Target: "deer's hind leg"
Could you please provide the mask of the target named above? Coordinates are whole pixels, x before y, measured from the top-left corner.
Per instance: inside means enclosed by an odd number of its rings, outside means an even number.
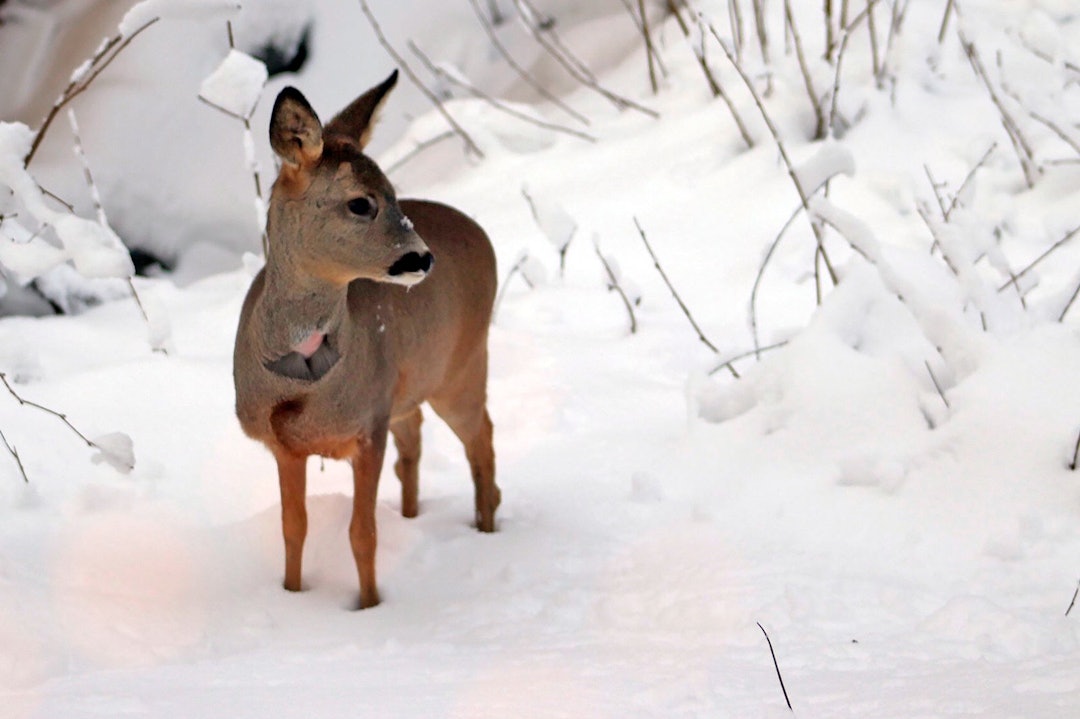
[[[429,399],[429,403],[435,411],[450,427],[463,444],[470,467],[475,491],[476,527],[481,532],[495,532],[495,512],[501,501],[501,493],[495,481],[495,463],[493,443],[493,425],[486,409],[486,353],[480,354],[458,382]]]
[[[417,517],[418,511],[418,502],[419,480],[418,468],[421,451],[421,425],[424,418],[418,405],[414,410],[394,420],[390,426],[398,456],[394,466],[395,471],[401,483],[402,493],[402,515],[407,518]]]

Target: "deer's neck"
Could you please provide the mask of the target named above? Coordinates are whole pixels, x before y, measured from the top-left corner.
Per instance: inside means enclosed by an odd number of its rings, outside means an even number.
[[[282,356],[295,351],[308,358],[319,348],[324,337],[339,332],[345,319],[347,304],[347,285],[339,285],[320,279],[291,272],[269,263],[266,268],[264,289],[260,301],[266,353],[269,357]]]

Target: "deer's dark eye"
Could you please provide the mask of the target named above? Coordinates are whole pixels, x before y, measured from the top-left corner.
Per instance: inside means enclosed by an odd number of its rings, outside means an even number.
[[[378,210],[376,203],[370,197],[357,197],[347,202],[348,210],[355,215],[370,219],[374,219]]]

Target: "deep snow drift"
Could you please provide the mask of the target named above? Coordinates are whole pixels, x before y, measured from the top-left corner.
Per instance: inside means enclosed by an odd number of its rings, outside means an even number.
[[[595,144],[523,123],[473,99],[447,103],[486,155],[464,159],[458,139],[445,139],[392,171],[401,194],[449,201],[478,219],[493,237],[506,285],[492,330],[490,395],[503,504],[491,537],[470,528],[472,493],[461,445],[437,419],[425,423],[420,518],[403,520],[389,451],[378,505],[381,606],[355,613],[356,578],[347,540],[350,483],[346,466],[311,461],[304,593],[283,592],[278,490],[271,456],[242,435],[232,413],[231,348],[239,306],[257,261],[179,288],[168,278],[135,280],[139,294],[169,320],[167,354],[153,351],[136,304],[116,300],[74,317],[0,319],[0,368],[24,398],[58,409],[91,438],[120,430],[133,438],[135,468],[120,475],[56,420],[0,392],[0,430],[21,455],[30,483],[0,446],[0,705],[10,717],[152,716],[593,717],[777,717],[789,715],[759,622],[768,630],[796,716],[807,717],[1066,717],[1080,705],[1080,609],[1064,616],[1080,575],[1080,489],[1070,464],[1080,423],[1080,307],[1061,315],[1079,281],[1080,247],[1067,242],[1017,280],[1024,297],[1007,283],[1080,223],[1080,167],[1070,143],[1023,111],[1032,109],[1069,135],[1079,116],[1080,21],[1067,2],[963,2],[961,22],[1043,168],[1030,189],[994,105],[951,31],[939,47],[940,3],[913,3],[888,52],[884,87],[876,87],[865,25],[849,40],[838,105],[845,131],[829,142],[811,142],[814,118],[793,51],[785,55],[782,13],[770,4],[773,91],[764,101],[806,186],[831,181],[810,204],[840,284],[834,287],[820,262],[821,305],[816,304],[815,237],[805,214],[797,216],[754,283],[775,237],[801,203],[754,101],[708,37],[707,58],[756,141],[748,150],[723,102],[714,98],[676,21],[656,13],[653,30],[668,75],[651,95],[644,51],[595,41],[598,27],[633,39],[632,18],[615,3],[610,18],[582,17],[559,28],[567,42],[586,49],[602,84],[661,114],[619,110],[598,94],[563,80],[560,99],[590,118]],[[341,79],[312,74],[297,81],[323,117],[385,75],[372,69]],[[833,68],[822,60],[821,12],[817,3],[796,13],[816,87],[832,87]],[[446,129],[438,113],[426,111],[379,154],[385,168]],[[487,38],[466,7],[442,31],[479,56]],[[664,284],[635,226],[635,217],[681,298],[719,354],[704,346]],[[634,297],[637,333],[593,248],[594,241]],[[726,2],[695,2],[728,38]],[[762,92],[765,66],[748,38],[746,64]],[[570,125],[550,102],[528,110]],[[738,379],[718,365],[755,348],[767,350],[735,361]],[[256,112],[256,144],[266,153],[265,124]],[[876,16],[883,39],[890,20],[886,2]],[[573,231],[561,274],[558,244]],[[235,211],[251,221],[250,196]],[[949,203],[978,164],[953,210]]]

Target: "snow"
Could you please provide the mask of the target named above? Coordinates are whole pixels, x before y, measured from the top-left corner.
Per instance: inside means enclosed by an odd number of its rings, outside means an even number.
[[[1080,244],[1065,243],[1025,276],[1025,299],[996,289],[1080,224],[1080,175],[1053,130],[1023,119],[1045,173],[1029,190],[996,113],[952,36],[939,48],[940,4],[913,3],[889,60],[899,73],[891,92],[874,86],[864,28],[849,43],[840,107],[846,123],[841,141],[812,142],[813,121],[794,57],[784,56],[782,17],[773,15],[774,91],[765,101],[803,178],[818,191],[810,204],[840,281],[815,289],[815,240],[805,216],[796,218],[761,279],[757,327],[764,350],[735,361],[739,380],[716,364],[753,349],[747,303],[766,250],[800,201],[771,140],[747,150],[672,19],[653,27],[669,74],[660,95],[650,95],[643,52],[615,42],[634,27],[622,6],[549,5],[567,42],[577,38],[603,84],[660,110],[660,120],[618,110],[584,89],[563,89],[561,98],[590,117],[597,143],[539,132],[469,99],[450,106],[491,152],[480,162],[449,140],[424,151],[390,176],[403,195],[429,197],[462,208],[490,232],[505,282],[491,335],[490,401],[502,498],[496,534],[482,536],[471,527],[473,492],[460,442],[429,412],[424,428],[420,517],[404,520],[389,451],[377,507],[381,606],[356,613],[356,569],[349,549],[350,471],[341,463],[310,461],[304,592],[283,591],[279,493],[272,456],[242,433],[233,414],[232,345],[243,295],[263,261],[255,253],[179,287],[172,277],[134,278],[150,323],[141,317],[126,281],[113,278],[116,297],[71,316],[0,318],[0,369],[23,398],[57,410],[102,449],[94,451],[53,417],[0,392],[0,427],[25,464],[29,485],[0,445],[0,707],[15,719],[136,715],[151,717],[789,717],[759,622],[767,630],[798,717],[1069,717],[1080,703],[1080,610],[1064,615],[1079,578],[1078,474],[1069,469],[1080,428],[1080,306],[1056,321],[1078,280]],[[1031,4],[975,0],[963,4],[969,34],[1007,71],[1061,98],[1059,113],[1075,112],[1077,90],[1063,65],[1021,58],[1006,27],[1022,28],[1027,38],[1057,37],[1056,55],[1078,45],[1080,25],[1069,2],[1036,1],[1046,19],[1025,21]],[[21,208],[4,222],[0,261],[20,281],[61,252]],[[303,88],[323,118],[386,74],[363,63],[353,72]],[[633,336],[590,242],[560,243],[572,228],[599,245],[641,297]],[[478,47],[451,59],[479,85],[491,77],[469,63],[489,50],[467,7],[438,33]],[[177,233],[226,232],[217,208],[162,214],[149,202],[133,225],[187,222]],[[426,110],[402,137],[380,125],[384,167],[445,126]],[[701,343],[659,276],[633,224],[637,217],[681,298],[720,354]],[[85,219],[67,234],[94,262],[108,265],[112,236]],[[944,222],[925,168],[948,200],[993,142],[999,143]],[[819,4],[797,4],[796,15],[808,53],[820,57]],[[0,124],[0,156],[21,160],[30,131]],[[728,67],[716,61],[718,75],[747,120],[757,111]],[[0,162],[22,204],[37,207],[33,178]],[[243,172],[245,150],[234,120],[218,118]],[[538,223],[520,193],[523,186],[559,219]],[[723,34],[727,3],[699,2]],[[96,114],[79,108],[84,139],[92,151]],[[254,115],[256,151],[265,152],[263,101]],[[231,200],[250,218],[250,178],[240,173],[247,191]]]
[[[239,50],[231,49],[219,66],[201,83],[199,95],[206,101],[237,117],[249,118],[259,100],[268,77],[266,66],[262,62]],[[254,162],[254,149],[244,152],[249,164]]]

